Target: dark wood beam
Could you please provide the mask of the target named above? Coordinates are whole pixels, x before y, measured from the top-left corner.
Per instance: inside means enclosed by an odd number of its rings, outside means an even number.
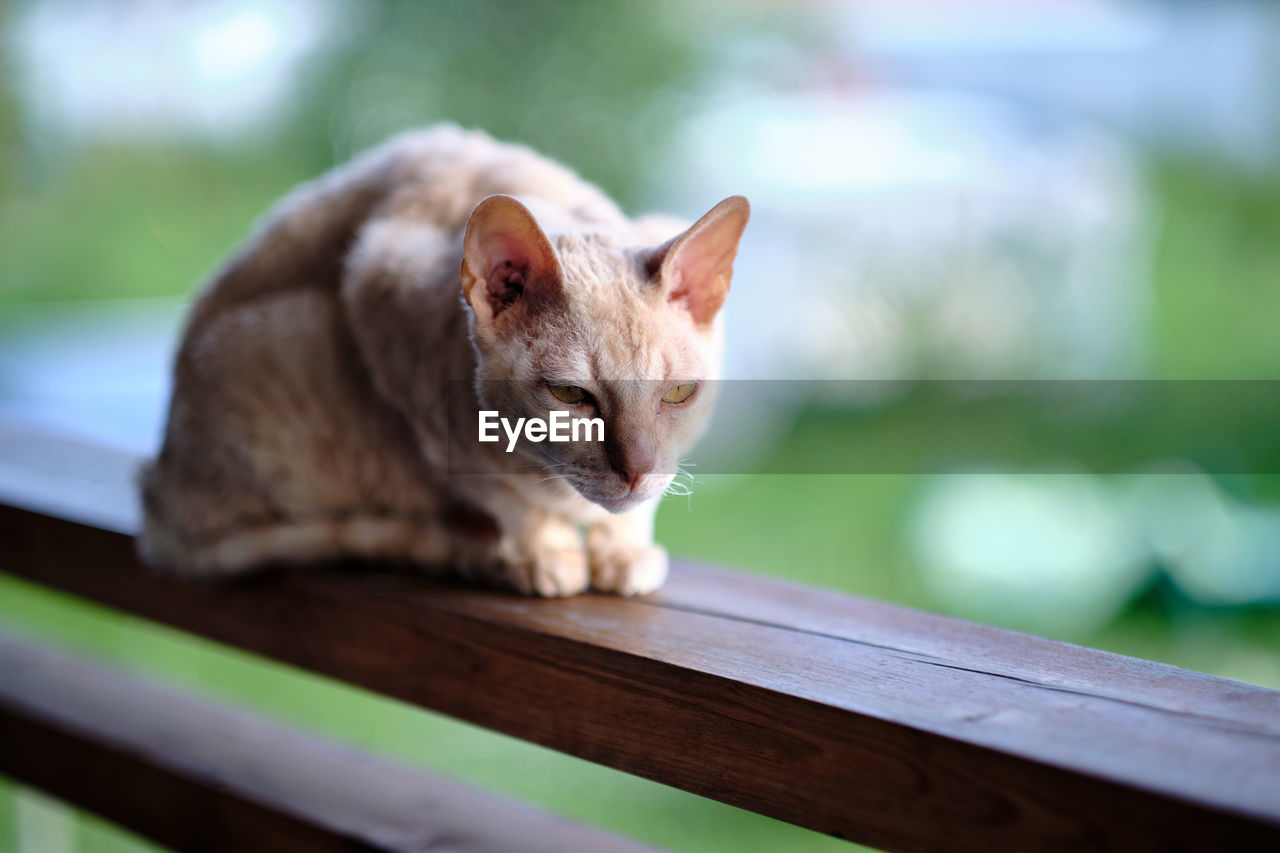
[[[206,701],[0,634],[0,772],[174,849],[212,853],[302,851],[510,851],[638,853],[651,849],[490,794],[442,779]]]

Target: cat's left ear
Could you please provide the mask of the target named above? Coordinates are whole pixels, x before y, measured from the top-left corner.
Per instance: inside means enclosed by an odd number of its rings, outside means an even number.
[[[471,213],[464,238],[461,276],[463,295],[474,311],[478,323],[489,323],[507,312],[524,313],[539,307],[559,291],[562,273],[554,248],[527,208],[515,198],[507,195],[493,195],[483,200]]]
[[[668,299],[685,307],[698,325],[709,325],[724,303],[729,291],[733,263],[741,237],[749,219],[750,207],[746,197],[731,196],[718,204],[686,231],[655,251],[651,264]]]

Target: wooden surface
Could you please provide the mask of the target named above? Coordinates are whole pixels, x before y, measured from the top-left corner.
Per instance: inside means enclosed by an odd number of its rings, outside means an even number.
[[[433,851],[510,851],[639,853],[650,849],[489,794],[435,778],[209,702],[205,702],[0,634],[0,772],[102,816],[162,844],[183,851]]]
[[[198,584],[146,574],[132,553],[130,485],[116,481],[116,498],[103,499],[123,462],[106,452],[100,467],[81,461],[40,477],[41,439],[28,437],[8,459],[0,455],[0,542],[6,572],[597,762],[818,830],[878,846],[908,849],[1189,849],[1280,845],[1280,692],[906,609],[679,563],[666,590],[643,601],[587,596],[565,601],[532,600],[381,571],[295,571],[228,584]],[[74,487],[80,475],[97,482],[84,499]],[[57,490],[31,486],[56,480]]]

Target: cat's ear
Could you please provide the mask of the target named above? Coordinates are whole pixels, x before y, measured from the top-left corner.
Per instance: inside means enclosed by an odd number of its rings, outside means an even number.
[[[517,307],[525,314],[558,292],[562,276],[561,267],[552,245],[527,208],[519,201],[509,195],[493,195],[482,201],[471,213],[464,238],[461,271],[463,295],[474,311],[478,323],[488,323]]]
[[[719,203],[687,230],[659,248],[649,263],[668,300],[686,307],[698,325],[709,325],[723,305],[728,294],[733,264],[741,237],[748,221],[750,209],[747,199],[741,196],[732,196]]]

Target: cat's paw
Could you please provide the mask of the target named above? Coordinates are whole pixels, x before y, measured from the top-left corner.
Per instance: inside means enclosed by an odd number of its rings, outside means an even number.
[[[512,555],[504,560],[506,581],[522,594],[546,597],[565,597],[575,595],[587,590],[590,578],[587,559],[581,548],[541,548],[528,553]]]
[[[627,596],[645,595],[657,591],[664,583],[668,574],[669,560],[665,549],[656,545],[631,545],[598,548],[592,551],[590,556],[591,586],[596,591]]]

